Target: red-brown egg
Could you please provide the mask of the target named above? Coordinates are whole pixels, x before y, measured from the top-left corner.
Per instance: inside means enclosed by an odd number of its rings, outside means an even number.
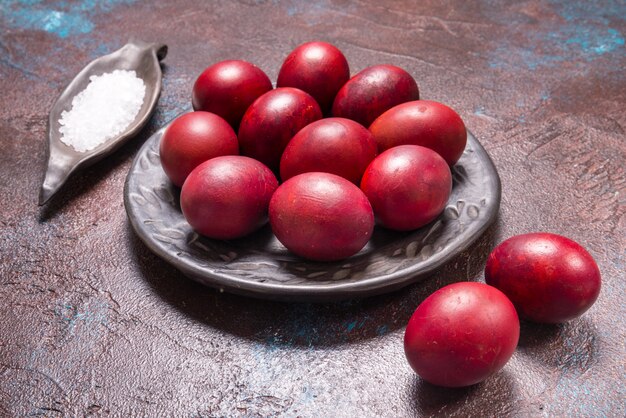
[[[330,43],[318,42],[306,42],[299,46],[288,55],[280,69],[277,81],[277,87],[293,87],[298,88],[310,94],[318,103],[324,114],[328,112],[338,91],[350,78],[349,66],[345,57],[339,49]]]
[[[351,120],[342,118],[326,118],[312,123],[300,130],[288,144],[282,156],[280,166],[280,173],[283,181],[302,173],[315,171],[335,174],[345,178],[356,184],[360,182],[363,172],[376,155],[376,144],[370,132],[361,125]]]
[[[460,116],[450,107],[434,101],[419,100],[400,104],[388,110],[377,118],[369,127],[377,143],[379,153],[398,145],[420,145],[433,150],[443,157],[450,166],[456,163],[465,149],[467,136],[466,128]]]
[[[238,133],[240,148],[242,154],[259,160],[273,170],[278,172],[281,156],[290,139],[301,129],[310,123],[322,118],[322,114],[318,104],[310,95],[299,89],[287,87],[283,87],[271,91],[258,98],[248,109],[244,115]]]
[[[520,328],[519,318],[513,305],[502,292],[495,288],[482,283],[470,282],[461,282],[446,286],[433,293],[420,304],[412,316],[407,326],[404,339],[404,349],[409,364],[420,377],[432,384],[447,387],[459,387],[472,385],[481,382],[504,367],[513,354],[519,340]]]
[[[224,119],[212,113],[200,111],[187,113],[175,119],[166,129],[160,143],[160,158],[163,169],[172,182],[180,188],[191,171],[200,164],[212,158],[224,155],[236,155],[240,152],[237,137],[231,126]]]
[[[553,233],[529,233],[512,237],[499,244],[488,257],[485,273],[485,282],[498,288],[511,299],[521,317],[537,322],[548,323],[561,323],[580,316],[593,305],[599,294],[601,286],[601,278],[599,268],[590,254],[581,245],[570,239]]]
[[[352,256],[363,248],[371,236],[374,225],[374,217],[369,201],[359,188],[349,181],[333,174],[313,172],[298,175],[284,182],[276,191],[270,202],[269,213],[271,228],[278,239],[287,249],[300,256],[311,260],[324,261],[338,260]]]
[[[332,109],[332,116],[342,117],[354,120],[367,127],[379,116],[390,108],[402,103],[419,99],[418,85],[411,75],[401,68],[391,65],[377,65],[364,69],[353,77],[340,89],[335,98]]]
[[[218,239],[232,239],[244,236],[263,226],[268,220],[268,206],[272,195],[278,185],[277,180],[272,172],[260,162],[244,156],[222,156],[206,161],[194,169],[185,182],[181,191],[180,203],[183,214],[192,228],[202,235]]]
[[[414,145],[404,145],[389,149],[376,157],[365,171],[361,183],[361,188],[370,201],[378,222],[383,226],[390,229],[403,231],[416,229],[432,221],[443,211],[450,195],[452,186],[452,179],[449,167],[445,160],[435,152],[427,148]]]
[[[259,68],[248,62],[240,60],[227,60],[211,65],[202,72],[195,82],[193,87],[192,102],[194,110],[200,110],[212,112],[222,117],[230,123],[233,128],[237,129],[243,115],[252,102],[272,88],[271,82],[267,75]]]

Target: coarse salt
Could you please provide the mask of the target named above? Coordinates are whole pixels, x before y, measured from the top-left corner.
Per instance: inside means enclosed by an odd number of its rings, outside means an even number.
[[[72,108],[68,111],[63,111],[59,120],[61,137],[61,141],[79,152],[83,152],[91,150],[123,132],[135,119],[144,102],[146,87],[142,79],[137,76],[135,71],[116,70],[97,76],[91,76],[89,85],[72,99]]]

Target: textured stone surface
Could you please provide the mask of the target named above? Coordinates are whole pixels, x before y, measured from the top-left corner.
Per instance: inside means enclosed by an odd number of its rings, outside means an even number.
[[[131,0],[26,2],[9,0],[0,5],[0,231],[0,416],[131,416],[271,416],[438,416],[624,416],[625,305],[626,193],[625,6],[619,1],[434,2],[262,1],[187,1],[135,2]],[[475,245],[426,281],[396,293],[370,299],[323,305],[263,302],[216,292],[187,279],[153,254],[132,234],[123,208],[122,187],[132,158],[144,139],[189,105],[193,80],[208,64],[227,58],[242,58],[258,64],[274,80],[283,59],[296,44],[317,38],[332,42],[345,52],[353,72],[380,62],[404,67],[417,78],[423,98],[442,101],[456,109],[493,158],[503,181],[503,197],[499,220]],[[405,324],[419,302],[442,285],[461,280],[482,280],[486,256],[495,244],[514,234],[542,230],[563,234],[583,244],[597,260],[605,281],[599,300],[582,318],[558,327],[523,324],[520,346],[504,370],[484,383],[466,389],[444,390],[423,383],[411,371],[403,356],[402,341]],[[73,178],[48,206],[40,208],[35,204],[44,169],[46,117],[52,103],[67,82],[91,59],[120,47],[130,37],[167,43],[171,48],[164,65],[164,90],[154,117],[138,137],[115,154]]]

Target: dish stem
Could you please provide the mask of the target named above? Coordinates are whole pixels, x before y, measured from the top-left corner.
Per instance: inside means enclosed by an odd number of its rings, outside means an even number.
[[[54,152],[54,149],[51,149],[47,165],[47,168],[44,180],[39,195],[39,206],[44,205],[66,181],[70,174],[74,171],[75,167],[74,162],[72,158],[63,154]]]
[[[137,48],[140,50],[149,50],[153,51],[158,61],[162,61],[166,57],[168,50],[167,45],[160,43],[152,43],[146,42],[139,40],[133,39],[131,38],[124,48]]]

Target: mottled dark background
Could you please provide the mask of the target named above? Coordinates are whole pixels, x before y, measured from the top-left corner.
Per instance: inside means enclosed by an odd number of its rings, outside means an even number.
[[[0,355],[0,416],[235,416],[411,416],[415,415],[492,416],[625,416],[625,362],[626,148],[625,3],[621,1],[333,1],[329,0],[245,1],[22,1],[0,1]],[[137,148],[153,132],[189,106],[193,80],[207,65],[226,58],[242,58],[258,64],[274,80],[283,59],[296,44],[315,39],[330,41],[344,51],[354,72],[375,63],[391,63],[406,68],[418,81],[423,97],[454,106],[491,155],[504,182],[500,218],[475,245],[431,278],[391,295],[330,305],[280,304],[221,294],[190,281],[151,253],[135,236],[126,219],[122,196],[124,179]],[[412,373],[404,357],[402,343],[405,324],[420,300],[444,284],[464,280],[482,280],[485,258],[492,247],[507,237],[532,230],[561,233],[582,243],[596,258],[604,278],[601,297],[586,315],[563,326],[523,325],[520,347],[501,373],[469,389],[445,390],[423,383]],[[36,203],[45,163],[47,112],[64,86],[91,59],[119,48],[130,38],[167,43],[171,49],[164,65],[164,88],[154,118],[138,137],[107,160],[73,177],[52,203],[40,209]]]

